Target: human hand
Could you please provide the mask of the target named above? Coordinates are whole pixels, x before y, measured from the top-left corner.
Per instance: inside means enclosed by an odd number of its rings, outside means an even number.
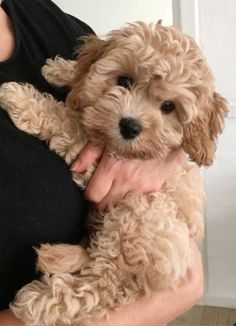
[[[13,312],[9,310],[4,310],[0,311],[0,326],[24,326],[24,323],[14,316]]]
[[[102,146],[96,146],[90,143],[88,143],[82,151],[77,159],[72,166],[73,172],[81,173],[88,169],[93,164],[98,161],[100,161],[92,177],[89,182],[85,191],[85,195],[88,200],[97,204],[100,209],[106,207],[109,202],[116,202],[125,197],[126,193],[133,192],[139,194],[155,191],[159,191],[164,183],[170,176],[176,165],[180,163],[185,156],[184,151],[180,148],[174,150],[164,159],[138,160],[139,159],[125,160],[120,160],[107,154]]]
[[[161,326],[165,325],[187,311],[200,299],[203,294],[203,271],[201,255],[195,242],[190,238],[190,244],[194,258],[194,262],[192,270],[188,272],[186,276],[178,287],[172,290],[171,289],[153,292],[150,297],[144,297],[131,304],[123,306],[115,312],[111,313],[109,320],[96,320],[91,324],[94,326],[147,326]]]

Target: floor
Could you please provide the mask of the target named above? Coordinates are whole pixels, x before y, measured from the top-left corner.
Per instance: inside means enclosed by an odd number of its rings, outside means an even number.
[[[184,315],[180,317],[173,322],[167,325],[170,326],[236,326],[236,309],[230,309],[214,307],[202,306],[195,306],[194,308]]]

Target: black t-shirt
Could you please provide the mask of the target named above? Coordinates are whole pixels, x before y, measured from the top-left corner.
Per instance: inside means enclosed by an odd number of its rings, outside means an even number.
[[[71,179],[71,173],[65,162],[48,149],[45,143],[17,129],[12,123],[5,112],[0,107],[0,309],[6,308],[19,288],[36,277],[35,268],[35,256],[33,247],[45,242],[54,243],[78,243],[84,232],[84,222],[87,212],[86,204],[81,192]],[[65,98],[65,90],[51,87],[43,78],[40,71],[47,58],[54,57],[58,54],[66,58],[71,58],[77,37],[93,32],[86,24],[75,18],[62,12],[56,5],[49,0],[3,0],[2,7],[12,21],[16,42],[16,47],[12,56],[7,60],[0,63],[0,84],[10,80],[33,83],[39,90],[50,92],[58,99]]]

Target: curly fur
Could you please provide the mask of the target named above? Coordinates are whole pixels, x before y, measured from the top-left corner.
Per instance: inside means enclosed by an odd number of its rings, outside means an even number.
[[[198,165],[210,165],[213,161],[218,133],[222,132],[224,116],[227,110],[225,101],[215,90],[212,73],[205,59],[194,40],[174,28],[165,27],[160,24],[150,25],[138,22],[121,29],[113,31],[103,40],[93,36],[86,37],[84,46],[79,50],[77,62],[69,62],[60,58],[48,61],[42,72],[45,78],[58,86],[68,85],[72,88],[65,103],[55,101],[49,94],[41,94],[30,85],[21,85],[13,82],[2,85],[0,89],[0,103],[7,111],[17,127],[48,142],[49,146],[70,165],[88,141],[104,144],[109,153],[123,159],[145,159],[165,157],[174,148],[182,146],[195,163],[189,163],[184,167],[179,166],[160,192],[141,195],[129,194],[117,204],[111,204],[102,211],[92,208],[89,215],[90,243],[85,249],[79,246],[45,244],[38,251],[38,268],[45,273],[40,280],[31,282],[20,290],[12,306],[14,313],[28,325],[47,326],[66,324],[71,325],[89,325],[92,318],[108,316],[109,312],[152,291],[177,286],[192,264],[189,236],[193,236],[196,240],[202,237],[204,229],[202,215],[205,195]],[[119,129],[119,120],[126,117],[135,119],[142,127],[140,134],[132,140],[123,139]],[[73,178],[81,187],[85,187],[95,168],[91,167],[84,175],[73,174]],[[117,85],[117,78],[122,75],[132,76],[134,83],[130,90]],[[159,108],[164,100],[175,101],[176,109],[167,115]]]

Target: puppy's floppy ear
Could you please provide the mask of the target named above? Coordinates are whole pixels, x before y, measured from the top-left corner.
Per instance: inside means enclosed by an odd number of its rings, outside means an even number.
[[[99,38],[95,35],[91,34],[82,38],[83,44],[77,51],[77,76],[80,77],[84,74],[88,72],[92,64],[98,60],[102,55],[105,51],[106,45],[107,47],[107,43],[106,41]]]
[[[79,93],[82,92],[83,86],[84,77],[89,71],[91,67],[104,53],[108,44],[108,42],[99,38],[95,35],[89,35],[82,38],[83,43],[79,49],[78,47],[77,53],[77,57],[76,59],[77,63],[75,67],[76,71],[71,92],[67,95],[67,104],[73,109],[78,109],[80,106]]]
[[[222,132],[224,125],[224,118],[228,110],[227,108],[225,99],[218,94],[219,93],[214,92],[210,100],[208,98],[206,101],[206,96],[202,96],[202,101],[199,97],[199,115],[191,122],[184,127],[184,134],[183,147],[185,152],[189,154],[191,160],[195,161],[199,166],[203,165],[208,166],[212,164],[214,159],[214,156],[216,149],[217,136]]]

